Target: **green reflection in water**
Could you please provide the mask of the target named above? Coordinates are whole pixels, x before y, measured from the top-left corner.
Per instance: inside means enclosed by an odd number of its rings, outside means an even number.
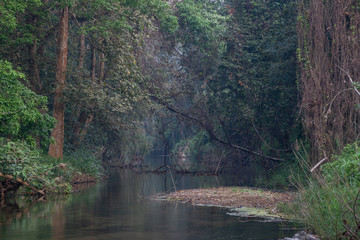
[[[34,239],[38,240],[47,239],[61,240],[66,239],[88,240],[95,239],[129,239],[133,240],[150,239],[186,239],[278,239],[285,236],[293,236],[293,231],[285,230],[288,226],[277,223],[248,222],[244,219],[228,216],[225,210],[217,208],[199,207],[183,204],[148,200],[141,197],[172,190],[173,186],[170,177],[163,174],[142,174],[127,170],[119,170],[112,173],[109,179],[101,183],[91,186],[72,195],[31,203],[24,200],[19,201],[11,208],[2,208],[0,214],[1,225],[0,230],[0,239]],[[209,187],[223,185],[234,185],[231,179],[210,177],[182,176],[175,176],[177,188]]]

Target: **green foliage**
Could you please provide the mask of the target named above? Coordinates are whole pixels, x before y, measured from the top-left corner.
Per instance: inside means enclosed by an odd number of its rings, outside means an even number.
[[[25,12],[25,11],[29,6],[34,5],[39,6],[42,4],[40,0],[19,0],[15,1],[11,0],[3,0],[1,5],[0,3],[0,28],[12,31],[11,30],[15,29],[18,23],[17,15]]]
[[[75,152],[67,152],[63,160],[50,158],[40,154],[39,150],[31,148],[25,141],[11,141],[0,137],[0,172],[20,179],[27,182],[32,186],[38,189],[42,189],[46,188],[46,192],[64,193],[68,193],[71,191],[71,187],[70,183],[75,176],[82,175],[90,176],[96,178],[100,178],[104,176],[105,172],[101,164],[101,161],[96,158],[93,153],[88,150],[79,150]]]
[[[333,160],[330,162],[323,165],[321,169],[324,177],[329,181],[333,178],[340,178],[349,185],[353,187],[360,187],[360,150],[359,146],[360,142],[359,141],[345,146],[341,154],[333,156]]]
[[[37,95],[22,84],[19,80],[24,78],[23,74],[13,69],[12,65],[8,62],[0,60],[0,123],[1,121],[0,130],[0,136],[16,139],[23,139],[34,145],[34,137],[40,136],[49,141],[49,132],[52,128],[54,126],[55,120],[47,114],[41,113],[47,111],[47,97]]]
[[[58,168],[54,162],[42,162],[38,160],[41,158],[39,151],[30,147],[26,142],[20,141],[11,141],[0,137],[0,172],[15,177],[27,182],[32,186],[38,189],[42,189],[46,188],[48,192],[68,192],[71,190],[71,186],[59,177],[63,175],[64,170]]]
[[[323,239],[341,239],[346,236],[358,238],[360,234],[358,230],[357,214],[359,214],[358,202],[359,186],[359,143],[358,141],[345,147],[340,155],[333,156],[333,161],[325,164],[321,166],[321,174],[314,172],[312,176],[308,176],[306,181],[302,182],[298,181],[299,194],[295,199],[295,203],[288,209],[290,213],[310,227],[314,231]]]
[[[310,183],[305,187],[301,187],[300,191],[293,205],[288,209],[289,213],[293,215],[304,223],[317,234],[319,235],[321,239],[339,239],[346,230],[345,226],[353,230],[357,228],[357,224],[355,219],[353,210],[358,211],[358,208],[352,208],[356,205],[355,200],[359,189],[351,187],[343,182],[339,185],[339,178],[335,177],[333,179],[322,184],[321,181],[315,180],[310,180]]]
[[[69,151],[65,152],[63,160],[59,161],[58,159],[59,163],[63,163],[67,164],[67,168],[71,169],[72,173],[71,172],[72,175],[77,174],[85,174],[96,178],[100,178],[104,176],[105,174],[104,168],[103,168],[101,160],[96,158],[94,151],[90,151],[89,149],[79,149],[75,151]]]
[[[289,161],[278,165],[272,169],[266,171],[264,175],[260,174],[261,175],[255,178],[256,186],[263,187],[273,189],[294,189],[294,180],[303,182],[306,178],[302,166],[296,161]]]
[[[257,0],[253,1],[229,1],[227,7],[228,13],[231,17],[227,24],[232,26],[226,33],[226,50],[216,76],[208,84],[208,91],[210,110],[214,117],[219,116],[222,122],[222,127],[230,138],[231,143],[244,146],[244,143],[268,155],[280,154],[284,158],[291,158],[291,151],[282,151],[291,149],[291,145],[297,138],[301,137],[301,125],[296,121],[297,113],[298,91],[296,81],[296,1],[272,1]]]
[[[176,5],[178,9],[179,13],[179,20],[182,27],[182,31],[186,30],[189,33],[185,36],[185,43],[190,43],[197,46],[198,48],[202,48],[210,52],[212,51],[208,47],[217,47],[213,43],[217,41],[221,35],[225,33],[226,27],[225,23],[228,17],[220,15],[217,11],[215,3],[211,4],[206,4],[200,1],[186,0],[180,2]]]
[[[194,135],[193,136],[186,139],[183,139],[176,144],[173,148],[172,152],[174,153],[172,154],[179,154],[179,149],[186,156],[188,156],[190,161],[194,163],[198,163],[202,160],[202,156],[214,150],[214,146],[211,145],[209,136],[205,130],[200,130]]]

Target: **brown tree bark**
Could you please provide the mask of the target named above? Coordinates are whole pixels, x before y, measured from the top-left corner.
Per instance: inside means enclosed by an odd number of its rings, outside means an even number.
[[[67,64],[68,40],[68,17],[69,11],[67,6],[60,10],[60,20],[59,29],[58,44],[56,64],[56,78],[55,76],[56,87],[54,99],[53,116],[57,121],[56,125],[52,132],[51,136],[54,140],[54,143],[50,144],[48,154],[53,157],[58,158],[63,158],[64,132],[64,116],[65,104],[61,100],[63,94],[63,90],[65,85],[66,70]]]
[[[99,82],[103,81],[105,76],[105,56],[103,52],[102,51],[99,55]]]

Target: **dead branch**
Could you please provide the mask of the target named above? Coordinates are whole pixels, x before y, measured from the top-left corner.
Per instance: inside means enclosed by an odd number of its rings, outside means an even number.
[[[354,84],[354,82],[351,77],[349,72],[340,67],[341,66],[335,65],[346,74],[352,84],[354,89],[359,96],[360,96],[360,92],[359,91]]]
[[[41,190],[37,189],[33,186],[31,186],[28,182],[24,181],[23,180],[19,178],[15,178],[14,176],[10,175],[4,174],[0,172],[0,177],[2,177],[16,182],[21,184],[22,185],[27,187],[34,191],[43,196],[45,195],[45,189]]]
[[[316,164],[310,171],[312,173],[313,172],[322,164],[327,160],[329,159],[326,158],[324,158]]]
[[[231,142],[227,142],[218,137],[212,130],[212,129],[203,122],[200,120],[188,114],[182,112],[174,108],[174,107],[167,103],[161,100],[157,97],[156,96],[152,96],[153,99],[160,104],[164,106],[169,110],[185,118],[189,119],[194,122],[200,127],[206,131],[212,139],[222,144],[251,154],[267,159],[275,161],[286,161],[286,160],[279,158],[268,156],[258,152],[253,151],[249,149],[236,145],[232,144]]]
[[[220,164],[221,162],[225,151],[223,150],[218,162],[218,164],[215,171],[215,175],[216,175],[220,166]]]
[[[323,116],[324,114],[326,118],[327,116],[330,112],[331,111],[331,107],[334,101],[341,93],[351,90],[353,90],[353,88],[348,88],[346,89],[345,89],[337,93],[327,105],[325,105],[323,112]],[[326,108],[328,105],[328,110],[327,110],[325,115],[325,112]]]
[[[274,149],[268,145],[264,139],[262,137],[256,127],[253,120],[251,119],[252,124],[255,131],[260,139],[265,145],[267,148],[273,151],[280,151],[284,152],[291,151],[293,150],[291,148],[287,149]]]

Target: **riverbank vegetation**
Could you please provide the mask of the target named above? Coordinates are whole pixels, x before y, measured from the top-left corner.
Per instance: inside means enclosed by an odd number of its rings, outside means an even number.
[[[359,4],[350,0],[331,1],[309,0],[293,1],[273,0],[218,1],[196,0],[169,1],[155,0],[53,0],[7,1],[0,3],[0,178],[1,198],[11,195],[21,185],[40,194],[51,191],[69,192],[70,182],[101,177],[105,172],[103,166],[129,166],[148,171],[172,169],[181,172],[217,174],[223,172],[238,174],[245,169],[259,176],[258,185],[276,187],[291,187],[300,172],[301,191],[301,209],[315,209],[317,200],[320,212],[306,213],[302,217],[320,234],[328,237],[358,235],[356,227],[346,227],[351,221],[335,201],[336,196],[328,193],[342,193],[347,203],[343,206],[356,206],[350,201],[357,201],[358,162],[356,153],[350,152],[358,147],[360,94],[358,90],[360,17]],[[337,209],[334,216],[325,218],[328,209]],[[335,223],[331,235],[325,235],[330,225]],[[320,215],[328,221],[319,223]]]

